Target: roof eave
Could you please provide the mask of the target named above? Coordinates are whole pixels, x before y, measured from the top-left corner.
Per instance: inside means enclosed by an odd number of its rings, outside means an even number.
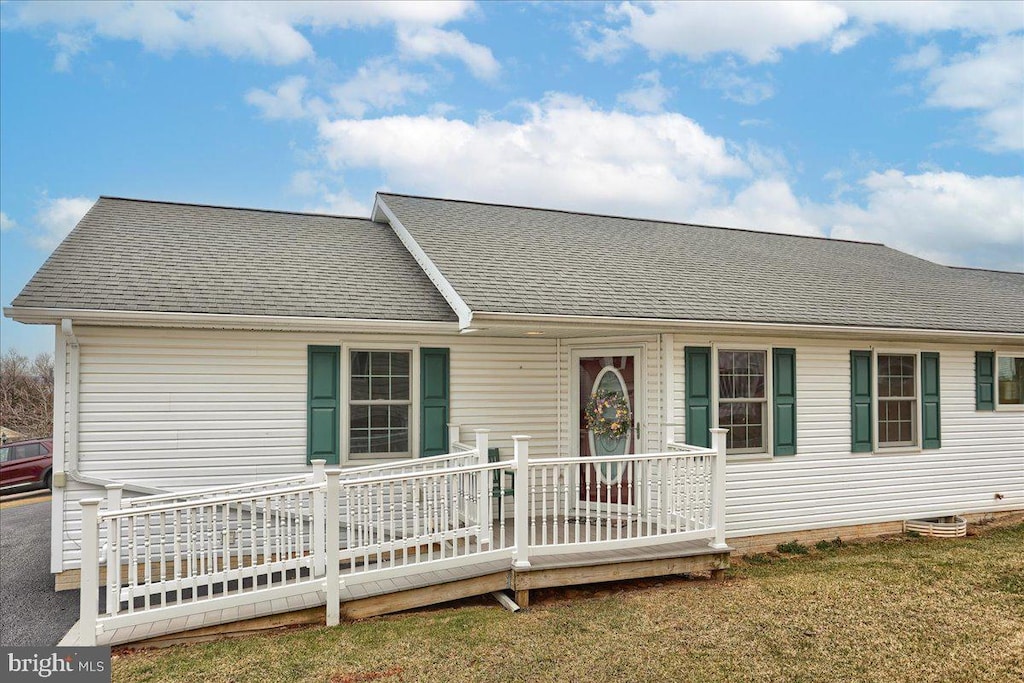
[[[60,324],[63,319],[70,319],[84,325],[218,329],[294,331],[406,333],[456,333],[459,329],[458,323],[441,321],[315,317],[307,316],[222,314],[177,312],[28,307],[10,306],[3,309],[4,316],[24,324]]]
[[[755,322],[714,320],[694,320],[663,318],[596,316],[474,311],[474,322],[478,325],[506,323],[535,326],[549,324],[564,328],[621,328],[625,325],[638,328],[655,329],[666,332],[711,331],[720,334],[757,334],[761,336],[839,336],[858,339],[927,339],[957,341],[983,341],[994,343],[1024,344],[1024,332],[958,330],[824,324]]]

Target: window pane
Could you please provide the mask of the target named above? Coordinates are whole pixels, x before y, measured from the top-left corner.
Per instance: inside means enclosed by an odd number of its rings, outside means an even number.
[[[393,429],[398,428],[408,428],[409,422],[409,406],[390,406],[390,425]]]
[[[405,430],[396,430],[391,432],[390,447],[390,451],[394,453],[400,453],[409,451],[408,440],[408,432]]]
[[[5,462],[12,458],[12,449],[9,447],[5,447],[0,450],[0,462]]]
[[[365,376],[369,374],[369,352],[351,352],[352,376],[361,375]]]
[[[748,448],[761,448],[764,446],[763,439],[763,428],[759,426],[748,427],[747,433],[748,435]]]
[[[390,382],[388,376],[380,377],[376,375],[370,378],[371,385],[370,398],[374,400],[388,400],[390,397]]]
[[[390,381],[391,399],[396,400],[408,400],[410,395],[409,388],[409,378],[406,376],[397,377],[393,376]]]
[[[370,410],[370,427],[375,429],[380,428],[387,429],[389,425],[389,408],[386,406],[372,406]]]
[[[350,433],[350,452],[354,454],[364,454],[369,452],[369,434],[368,430],[362,429],[352,429]]]
[[[998,404],[1003,405],[1021,405],[1024,401],[1024,357],[998,357]]]
[[[410,354],[406,352],[391,353],[391,374],[396,376],[400,375],[408,377],[409,375]]]
[[[371,374],[375,376],[388,375],[390,374],[390,362],[391,354],[387,352],[371,352]]]
[[[366,400],[370,398],[369,381],[369,377],[361,377],[353,376],[351,382],[352,382],[351,397],[352,400]]]
[[[389,433],[387,429],[375,429],[370,431],[370,453],[385,453],[389,452]]]
[[[350,419],[352,428],[357,429],[365,428],[369,426],[369,406],[363,405],[352,405],[350,412]]]
[[[719,397],[727,399],[736,397],[735,388],[735,381],[733,376],[728,374],[720,374],[719,379]]]

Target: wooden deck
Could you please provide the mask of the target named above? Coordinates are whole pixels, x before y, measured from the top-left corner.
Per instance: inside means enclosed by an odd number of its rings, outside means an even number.
[[[729,550],[711,549],[705,540],[618,549],[531,555],[529,569],[513,568],[509,558],[462,564],[458,566],[434,569],[427,565],[402,567],[401,575],[388,576],[388,569],[343,575],[344,585],[341,591],[341,612],[344,619],[355,620],[429,606],[505,590],[512,590],[520,607],[529,607],[530,590],[659,576],[712,572],[716,575],[729,566]],[[213,600],[208,610],[175,619],[162,619],[100,633],[99,644],[141,647],[162,646],[245,634],[289,625],[323,623],[326,595],[320,586],[310,581],[309,590],[283,599],[268,600],[238,607],[219,608]],[[60,643],[67,646],[77,645],[77,624]]]

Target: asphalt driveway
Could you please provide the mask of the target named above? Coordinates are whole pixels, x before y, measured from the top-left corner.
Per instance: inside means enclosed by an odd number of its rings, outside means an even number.
[[[78,591],[55,592],[49,568],[49,529],[50,498],[46,496],[39,502],[19,501],[19,505],[0,508],[0,644],[7,646],[54,646],[78,619]]]

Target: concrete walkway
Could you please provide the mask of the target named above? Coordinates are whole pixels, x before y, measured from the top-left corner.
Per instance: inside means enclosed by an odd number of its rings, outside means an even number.
[[[0,507],[0,644],[7,646],[28,646],[47,647],[55,645],[78,619],[78,591],[55,592],[49,566],[50,528],[50,497],[46,496],[38,502],[18,501],[18,505]]]

